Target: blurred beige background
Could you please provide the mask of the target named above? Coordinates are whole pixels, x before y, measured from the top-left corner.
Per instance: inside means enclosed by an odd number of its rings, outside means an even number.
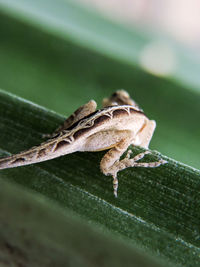
[[[102,13],[113,20],[122,22],[130,26],[133,25],[137,25],[163,32],[167,34],[182,43],[194,49],[200,49],[200,0],[77,0],[94,8],[99,12]]]

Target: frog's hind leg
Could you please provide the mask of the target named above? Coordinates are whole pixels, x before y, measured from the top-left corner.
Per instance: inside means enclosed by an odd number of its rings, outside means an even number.
[[[54,137],[64,130],[66,130],[75,123],[85,117],[92,113],[96,110],[97,105],[95,101],[94,100],[90,100],[89,102],[84,105],[80,107],[71,115],[65,120],[63,124],[56,129],[52,134],[47,134],[43,135],[43,137],[47,138],[52,138]]]
[[[137,134],[138,139],[141,140],[140,146],[146,149],[148,149],[150,141],[151,141],[154,131],[156,127],[156,122],[153,120],[147,120],[142,128]]]

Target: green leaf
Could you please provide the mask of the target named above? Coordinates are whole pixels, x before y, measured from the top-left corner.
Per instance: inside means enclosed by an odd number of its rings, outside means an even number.
[[[104,234],[100,231],[88,225],[82,220],[67,210],[63,211],[51,201],[42,197],[37,194],[33,194],[10,184],[0,181],[0,188],[0,248],[1,266],[11,266],[15,264],[19,266],[70,266],[114,266],[125,266],[157,267],[161,267],[165,265],[157,262],[150,257],[146,256],[132,246],[115,238],[110,234]]]
[[[120,236],[128,243],[143,249],[147,253],[157,255],[157,259],[164,258],[169,262],[186,266],[198,266],[199,260],[199,214],[198,209],[200,202],[199,190],[200,184],[200,172],[194,169],[167,158],[168,164],[155,169],[135,168],[129,168],[119,174],[119,199],[114,198],[112,190],[112,179],[101,174],[99,168],[99,163],[103,153],[75,153],[53,160],[29,166],[5,170],[0,173],[1,179],[16,183],[40,193],[55,201],[67,211],[67,208],[77,213],[91,224],[101,228],[106,232],[102,242],[107,243],[106,234]],[[0,147],[5,154],[18,152],[40,143],[42,134],[51,132],[64,118],[43,108],[8,94],[1,92],[0,97],[0,124],[1,132]],[[3,201],[1,214],[5,214],[5,221],[8,226],[5,231],[5,236],[9,237],[9,231],[10,227],[19,234],[20,219],[16,225],[14,218],[19,213],[19,218],[23,221],[24,215],[23,198],[27,198],[31,211],[33,205],[33,222],[42,212],[35,213],[39,204],[34,197],[30,197],[22,191],[22,198],[18,197],[9,190],[18,190],[5,185],[6,189],[5,194],[2,188],[1,192]],[[63,229],[64,220],[70,221],[65,225],[74,224],[69,218],[62,218],[57,211],[53,217],[51,206],[45,199],[41,210],[46,209],[47,220],[52,220],[52,224],[47,223],[43,215],[32,233],[35,237],[35,231],[42,232],[45,224],[47,228],[42,239],[58,224],[57,229]],[[49,247],[47,242],[42,244],[48,253],[53,241],[55,246],[66,246],[60,239],[60,231],[56,231],[54,238],[49,240]],[[154,160],[161,156],[155,151],[149,160]],[[30,223],[25,220],[22,226],[28,229]],[[85,225],[80,231],[80,235],[84,234]],[[133,153],[138,153],[142,149],[136,148]],[[9,200],[8,209],[5,204]],[[73,230],[77,229],[79,229],[76,225]],[[72,228],[66,227],[67,231]],[[30,211],[30,222],[32,217]],[[87,245],[90,240],[88,236]],[[98,236],[93,238],[97,240]],[[124,250],[121,256],[123,258]],[[16,244],[21,247],[20,243]]]

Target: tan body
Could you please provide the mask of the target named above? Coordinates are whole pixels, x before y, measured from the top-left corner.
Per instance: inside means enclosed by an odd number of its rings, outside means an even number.
[[[117,197],[117,188],[118,184],[117,177],[117,172],[128,167],[135,166],[152,167],[156,167],[167,162],[162,161],[150,163],[137,163],[138,160],[144,157],[144,155],[150,153],[147,151],[138,155],[134,158],[130,160],[130,150],[124,160],[119,161],[120,157],[127,149],[130,144],[147,148],[151,139],[156,126],[155,121],[149,120],[125,91],[121,90],[115,93],[108,99],[104,99],[103,103],[104,107],[103,109],[96,111],[96,102],[92,100],[80,108],[65,121],[63,126],[59,127],[49,140],[36,147],[12,156],[0,159],[0,169],[10,168],[20,166],[31,164],[51,159],[78,151],[97,151],[110,149],[105,155],[101,161],[100,165],[102,172],[106,175],[112,175],[114,179],[114,193]]]

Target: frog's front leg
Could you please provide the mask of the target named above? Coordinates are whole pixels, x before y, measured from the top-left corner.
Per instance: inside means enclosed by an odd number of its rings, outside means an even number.
[[[104,157],[101,162],[101,166],[102,172],[106,175],[112,175],[113,177],[113,183],[114,195],[117,197],[118,182],[117,175],[118,172],[125,169],[129,167],[140,167],[153,168],[167,163],[167,161],[161,159],[161,160],[153,162],[136,162],[143,158],[146,154],[151,154],[151,152],[150,151],[146,151],[137,155],[133,158],[131,160],[130,155],[132,151],[128,151],[127,155],[124,159],[120,160],[116,160],[113,164],[114,165],[109,165],[113,158],[114,159],[118,152],[119,148],[121,149],[122,153],[124,152],[123,147],[126,151],[125,147],[127,148],[124,141],[123,141],[115,147],[108,151]]]
[[[132,132],[127,130],[128,131],[120,131],[121,138],[118,143],[117,141],[115,145],[115,146],[108,151],[104,156],[101,161],[100,166],[102,172],[106,175],[112,175],[113,177],[113,188],[115,197],[117,197],[118,183],[117,174],[120,169],[118,169],[118,165],[120,161],[120,158],[127,149],[132,142],[132,141],[134,138],[134,136]]]
[[[146,155],[151,153],[150,151],[146,151],[141,153],[137,155],[133,158],[130,157],[132,151],[129,150],[125,158],[120,161],[120,158],[130,145],[133,144],[136,137],[132,131],[128,130],[108,130],[106,131],[102,131],[92,135],[92,136],[88,137],[87,141],[85,144],[84,151],[98,151],[103,150],[110,149],[104,156],[101,161],[100,166],[102,172],[106,175],[112,175],[113,179],[113,183],[114,195],[117,197],[118,182],[117,175],[118,172],[129,167],[157,167],[168,162],[161,160],[153,162],[137,162],[140,160]]]
[[[117,196],[117,192],[118,184],[117,175],[116,175],[118,171],[117,169],[113,170],[111,166],[114,166],[115,162],[119,162],[119,160],[121,156],[127,149],[134,139],[134,135],[132,131],[128,130],[108,130],[104,131],[101,131],[96,133],[91,136],[88,137],[84,147],[82,151],[99,151],[103,150],[110,149],[104,156],[101,161],[100,166],[102,172],[106,175],[112,175],[114,179],[113,182],[114,193],[116,197]]]

